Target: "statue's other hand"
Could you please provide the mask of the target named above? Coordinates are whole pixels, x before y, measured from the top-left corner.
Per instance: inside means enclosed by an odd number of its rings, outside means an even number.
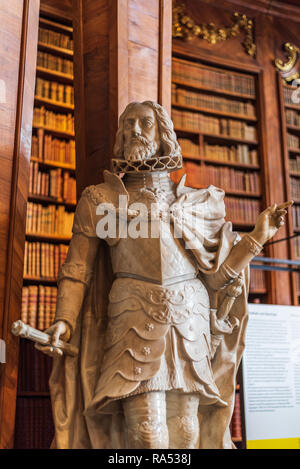
[[[293,200],[279,205],[275,204],[265,210],[260,214],[258,218],[254,229],[251,234],[260,244],[264,244],[275,235],[278,230],[284,223],[284,217],[287,213],[287,208],[293,204]]]
[[[69,341],[71,334],[71,330],[68,324],[64,321],[58,321],[48,328],[44,332],[51,336],[51,345],[46,345],[36,344],[35,347],[38,350],[52,357],[57,356],[62,356],[63,352],[59,347],[58,349],[58,344],[59,340]]]

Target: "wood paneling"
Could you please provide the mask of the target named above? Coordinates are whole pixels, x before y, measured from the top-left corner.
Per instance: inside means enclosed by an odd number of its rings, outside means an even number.
[[[6,341],[7,351],[7,364],[1,365],[0,398],[0,448],[12,447],[13,439],[18,361],[18,341],[10,332],[12,322],[18,319],[21,305],[21,295],[23,268],[23,255],[25,234],[26,207],[28,192],[29,166],[31,142],[31,132],[33,108],[39,7],[39,0],[28,1],[14,0],[1,5],[0,10],[1,21],[0,62],[6,97],[1,102],[0,122],[1,142],[3,149],[0,156],[1,172],[0,197],[0,215],[1,245],[0,256],[1,274],[0,278],[1,322],[1,337]]]
[[[109,153],[113,154],[114,136],[118,123],[119,116],[127,105],[129,99],[128,92],[129,94],[128,55],[128,0],[120,0],[111,3],[109,10],[110,35],[109,38],[109,100],[110,104],[109,125]]]
[[[171,112],[171,90],[170,86],[171,80],[171,70],[172,64],[171,60],[172,50],[172,41],[170,33],[172,29],[172,0],[161,0],[160,4],[159,21],[160,19],[159,34],[159,65],[158,76],[159,80],[158,87],[158,103],[165,107],[165,108],[170,115]]]
[[[74,0],[74,63],[75,113],[76,153],[77,185],[79,195],[86,185],[100,183],[104,167],[108,167],[109,155],[109,8],[107,0]]]
[[[147,99],[164,102],[167,108],[170,106],[171,32],[171,0],[157,0],[150,2],[143,0],[96,0],[90,1],[74,0],[74,35],[75,53],[74,57],[75,79],[75,114],[78,190],[79,194],[86,185],[97,183],[101,181],[103,169],[110,167],[110,162],[119,116],[130,101],[143,101]],[[164,29],[162,35],[159,30],[163,24]],[[162,92],[162,87],[167,90]]]
[[[159,35],[159,1],[148,2],[148,7],[146,2],[143,2],[143,8],[137,7],[137,2],[129,0],[129,10],[128,21],[129,19],[128,34],[129,90],[129,102],[134,101],[154,100],[157,101],[158,95]]]

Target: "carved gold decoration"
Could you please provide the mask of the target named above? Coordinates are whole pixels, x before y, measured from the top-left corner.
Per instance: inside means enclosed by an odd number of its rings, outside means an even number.
[[[279,70],[281,74],[283,79],[288,83],[293,80],[299,78],[300,75],[297,69],[297,65],[298,55],[300,51],[298,47],[291,43],[288,42],[283,44],[283,48],[285,49],[288,54],[288,58],[286,62],[284,62],[280,58],[275,59],[275,67]]]
[[[190,40],[195,37],[198,37],[206,40],[211,44],[215,44],[220,41],[224,41],[229,39],[235,37],[243,31],[245,32],[245,38],[242,44],[249,55],[254,57],[256,53],[256,46],[254,42],[253,24],[253,20],[248,19],[246,15],[235,12],[233,15],[233,23],[229,27],[217,28],[214,23],[196,25],[193,19],[186,15],[186,7],[182,4],[178,4],[173,7],[173,27],[172,34],[173,38],[180,38]]]

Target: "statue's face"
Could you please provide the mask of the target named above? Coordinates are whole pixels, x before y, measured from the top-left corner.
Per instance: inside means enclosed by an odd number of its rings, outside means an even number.
[[[157,120],[154,112],[152,108],[146,105],[141,104],[137,104],[126,115],[124,122],[124,158],[128,160],[144,160],[152,157],[156,154],[160,147],[159,130]]]

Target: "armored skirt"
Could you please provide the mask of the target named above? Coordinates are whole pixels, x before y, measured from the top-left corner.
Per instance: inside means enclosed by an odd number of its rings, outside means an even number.
[[[180,282],[167,286],[163,286],[141,280],[130,278],[117,278],[114,282],[109,297],[108,324],[104,357],[99,380],[97,384],[94,397],[86,412],[114,413],[122,410],[120,399],[137,394],[153,391],[176,391],[199,394],[199,403],[205,405],[212,404],[227,405],[221,399],[213,377],[210,361],[211,357],[210,318],[209,296],[201,280],[197,278]]]

